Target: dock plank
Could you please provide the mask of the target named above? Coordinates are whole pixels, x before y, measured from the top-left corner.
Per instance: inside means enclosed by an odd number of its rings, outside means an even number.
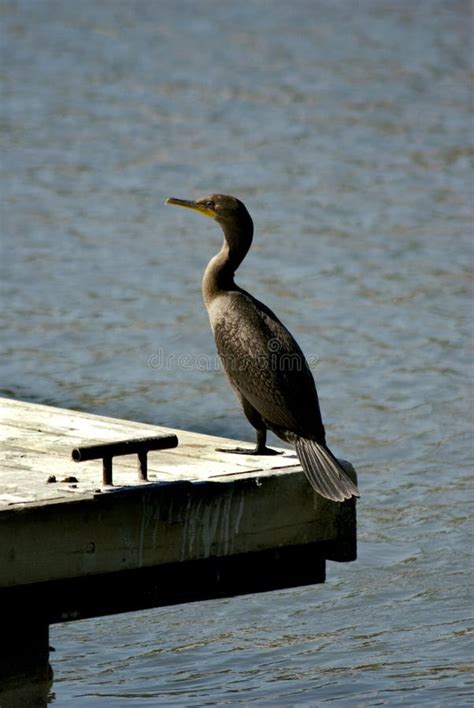
[[[290,450],[282,450],[281,456],[268,458],[228,454],[216,451],[217,446],[234,446],[235,441],[160,426],[104,417],[2,398],[0,402],[0,468],[2,472],[0,492],[0,507],[21,503],[22,494],[26,503],[45,498],[70,498],[71,492],[94,496],[99,492],[111,491],[102,485],[101,460],[76,464],[71,458],[72,449],[79,446],[163,434],[177,434],[179,441],[179,448],[153,452],[148,454],[149,482],[215,479],[238,475],[256,474],[299,466],[295,453]],[[144,485],[137,478],[135,456],[126,456],[114,460],[114,487]],[[66,486],[60,480],[74,476],[79,482]],[[47,478],[54,475],[58,481],[56,485],[47,484]],[[6,472],[17,469],[17,474]]]

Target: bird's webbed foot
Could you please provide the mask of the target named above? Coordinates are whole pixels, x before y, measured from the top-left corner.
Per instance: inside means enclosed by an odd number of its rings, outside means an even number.
[[[269,456],[282,454],[282,451],[279,451],[269,448],[265,445],[263,446],[258,446],[252,449],[248,448],[242,448],[238,447],[234,448],[216,448],[216,451],[227,453],[236,454],[250,455],[255,456]]]

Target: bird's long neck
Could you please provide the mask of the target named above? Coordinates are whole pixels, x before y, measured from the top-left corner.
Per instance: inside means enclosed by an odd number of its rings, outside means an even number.
[[[217,255],[212,258],[205,270],[202,283],[202,291],[205,304],[207,308],[216,297],[231,290],[235,290],[234,274],[246,255],[252,243],[253,227],[251,223],[244,228],[236,226],[222,226],[224,233],[224,240],[221,249]]]

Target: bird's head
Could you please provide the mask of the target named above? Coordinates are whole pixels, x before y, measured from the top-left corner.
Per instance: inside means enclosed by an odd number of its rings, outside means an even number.
[[[166,204],[174,205],[193,210],[215,220],[225,229],[228,227],[237,227],[242,226],[248,228],[252,223],[251,218],[244,204],[239,200],[233,196],[218,194],[214,194],[199,199],[195,201],[179,199],[171,197],[166,200]]]

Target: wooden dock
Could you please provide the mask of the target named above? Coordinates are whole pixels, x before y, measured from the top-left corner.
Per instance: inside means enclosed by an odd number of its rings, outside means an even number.
[[[25,642],[34,648],[33,664],[40,645],[47,654],[47,627],[52,623],[181,602],[325,581],[325,560],[353,561],[356,555],[356,516],[354,500],[339,504],[321,498],[309,488],[294,451],[284,449],[280,455],[265,458],[216,452],[216,447],[235,447],[235,441],[129,421],[120,420],[2,398],[0,402],[1,467],[0,502],[0,608],[4,642],[0,654],[4,675],[12,675],[17,651],[24,657]],[[136,457],[121,457],[114,460],[113,486],[103,484],[100,460],[76,463],[71,458],[73,447],[160,435],[177,434],[179,447],[148,453],[148,482],[138,479]],[[356,478],[351,464],[343,463],[350,476]]]

